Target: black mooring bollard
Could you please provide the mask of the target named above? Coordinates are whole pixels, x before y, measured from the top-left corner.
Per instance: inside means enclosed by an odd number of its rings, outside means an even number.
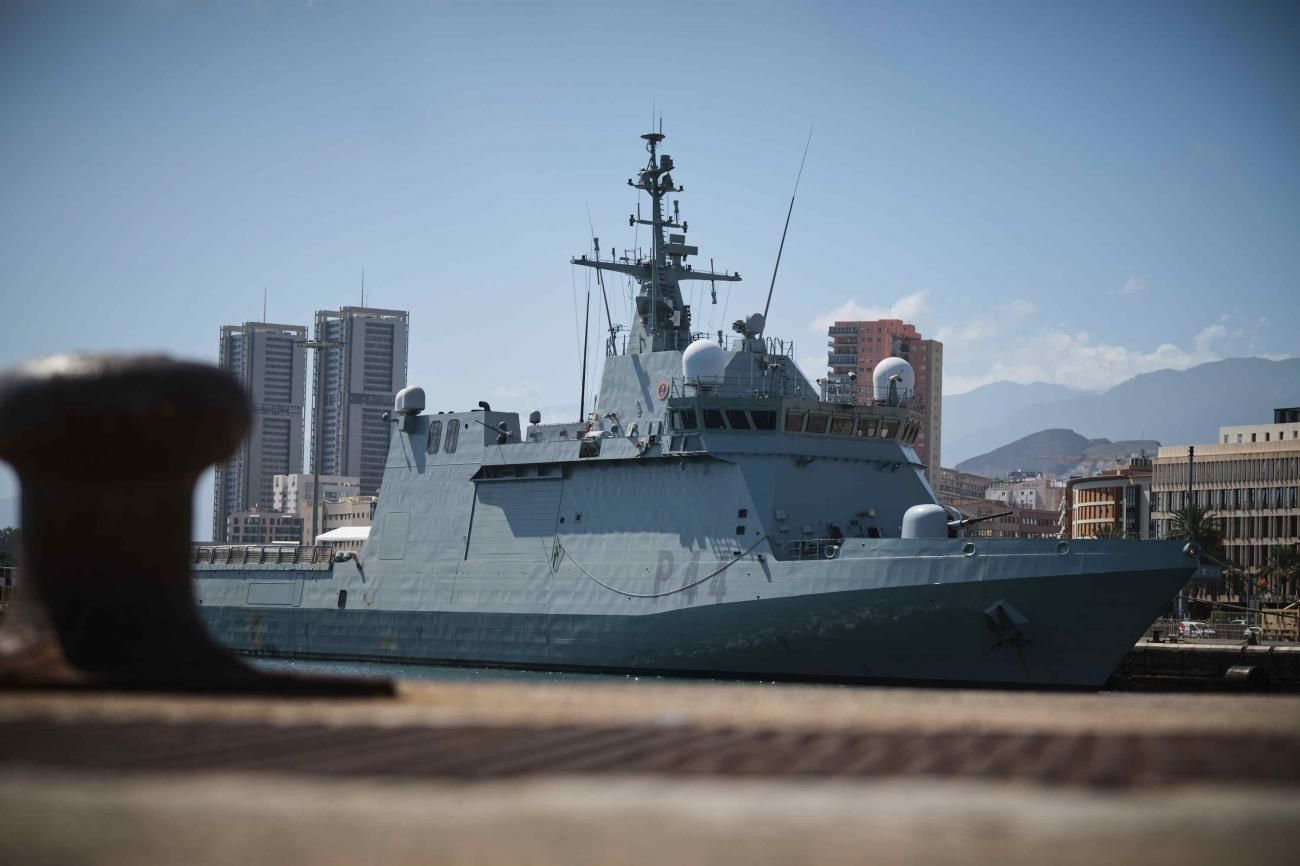
[[[248,397],[234,378],[214,367],[160,357],[58,356],[25,363],[0,375],[0,457],[14,465],[22,485],[22,545],[17,595],[0,630],[0,687],[49,686],[316,695],[374,695],[394,692],[389,681],[313,678],[264,673],[250,668],[210,638],[197,615],[190,571],[191,493],[201,471],[233,453],[251,423]]]

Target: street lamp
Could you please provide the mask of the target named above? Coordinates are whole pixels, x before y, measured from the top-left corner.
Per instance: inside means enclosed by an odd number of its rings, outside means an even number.
[[[324,392],[325,388],[322,349],[343,348],[347,343],[340,341],[318,340],[293,340],[296,345],[315,350],[317,392],[315,396],[316,402],[316,410],[313,422],[313,462],[312,519],[311,541],[314,546],[319,526],[320,492],[320,465],[322,458]]]

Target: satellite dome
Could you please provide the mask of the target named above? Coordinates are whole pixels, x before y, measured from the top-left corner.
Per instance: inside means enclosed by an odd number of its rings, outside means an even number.
[[[398,391],[394,400],[394,412],[399,415],[407,416],[420,414],[425,408],[425,391],[419,386],[409,386]]]
[[[682,359],[683,375],[688,382],[697,382],[702,379],[706,382],[719,380],[723,377],[727,361],[726,352],[717,344],[710,340],[702,338],[694,341],[684,351]]]
[[[747,318],[746,325],[749,334],[753,336],[758,336],[763,333],[765,325],[765,317],[760,313],[754,313]]]
[[[913,368],[906,360],[896,357],[889,357],[877,364],[873,372],[873,383],[875,400],[886,400],[889,396],[889,387],[891,379],[898,377],[896,396],[901,397],[911,395],[915,385],[915,374]]]

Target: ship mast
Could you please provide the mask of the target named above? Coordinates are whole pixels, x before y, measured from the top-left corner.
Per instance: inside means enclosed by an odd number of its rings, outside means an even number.
[[[636,319],[632,325],[627,351],[633,353],[686,349],[691,340],[691,309],[683,300],[679,282],[685,280],[740,281],[739,273],[727,274],[695,269],[683,260],[698,253],[698,249],[685,243],[688,224],[680,220],[677,201],[673,200],[672,217],[664,214],[665,195],[684,191],[684,187],[675,185],[671,173],[675,165],[670,155],[658,153],[658,147],[665,137],[660,131],[643,134],[649,156],[648,164],[627,184],[647,193],[651,199],[651,219],[642,219],[639,214],[629,216],[629,225],[650,225],[652,245],[649,259],[621,257],[602,261],[598,251],[594,260],[585,255],[571,260],[575,264],[628,275],[637,280],[640,288],[636,301]]]

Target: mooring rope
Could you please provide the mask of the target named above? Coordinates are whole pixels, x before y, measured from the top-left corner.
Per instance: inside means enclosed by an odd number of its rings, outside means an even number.
[[[606,589],[629,597],[646,599],[663,597],[678,593],[696,587],[719,574],[741,559],[756,548],[767,537],[761,535],[755,542],[737,556],[725,562],[715,570],[691,583],[673,589],[655,593],[639,593],[623,590],[605,583],[593,575],[579,562],[572,555],[558,539],[556,543],[562,554],[566,557],[585,575],[594,582]]]

